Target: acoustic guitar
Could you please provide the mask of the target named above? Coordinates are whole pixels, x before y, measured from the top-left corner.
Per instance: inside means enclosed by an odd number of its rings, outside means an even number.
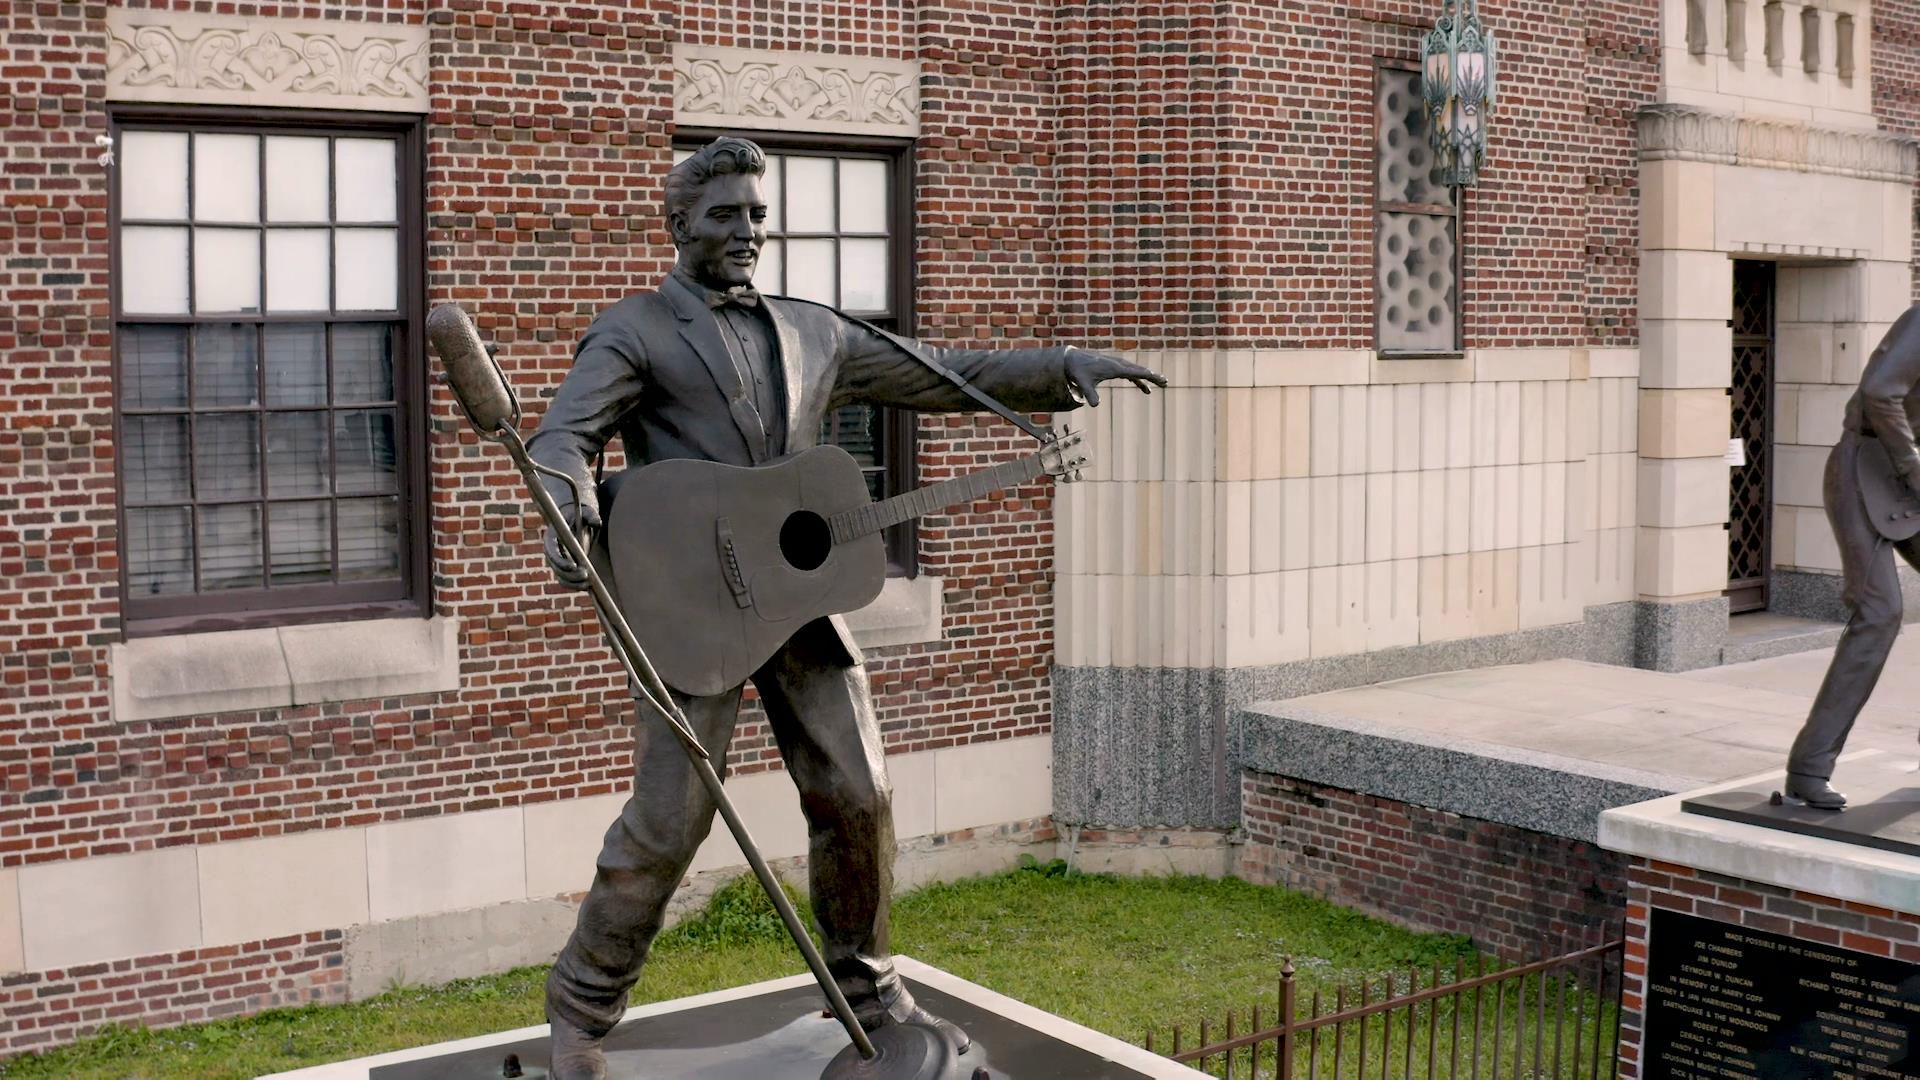
[[[1920,501],[1894,470],[1890,456],[1878,437],[1862,436],[1857,438],[1854,472],[1871,521],[1881,537],[1898,542],[1920,534]]]
[[[844,449],[818,445],[750,468],[686,459],[655,462],[621,477],[605,529],[615,588],[622,611],[662,679],[674,689],[700,697],[720,693],[742,683],[809,621],[862,608],[879,596],[885,580],[884,529],[945,507],[974,500],[1047,473],[1066,483],[1077,479],[1086,458],[1074,455],[1083,436],[1066,431],[1050,438],[1037,453],[874,503],[859,465]]]

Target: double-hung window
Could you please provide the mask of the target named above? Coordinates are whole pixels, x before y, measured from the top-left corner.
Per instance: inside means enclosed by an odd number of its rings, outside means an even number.
[[[420,332],[422,298],[420,126],[413,118],[273,122],[213,114],[116,113],[113,297],[123,598],[129,633],[206,629],[424,609],[425,598]]]
[[[826,303],[895,333],[911,335],[912,252],[910,146],[903,142],[753,133],[751,137],[767,152],[768,168],[761,190],[768,203],[767,239],[753,282],[760,291]],[[913,487],[913,414],[858,404],[840,407],[826,418],[819,441],[842,446],[860,463],[876,501]],[[911,574],[915,567],[913,522],[888,529],[886,537],[891,573]],[[683,132],[675,159],[683,159],[714,136]]]

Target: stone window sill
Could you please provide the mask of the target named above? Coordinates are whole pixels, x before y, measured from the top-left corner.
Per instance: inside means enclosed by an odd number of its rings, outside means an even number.
[[[1382,360],[1449,359],[1461,359],[1467,355],[1465,351],[1448,349],[1383,349],[1376,350],[1378,358]]]
[[[943,614],[943,592],[941,579],[923,574],[916,577],[892,577],[887,580],[880,596],[865,608],[846,614],[844,618],[858,645],[865,649],[940,641],[942,636]]]
[[[113,720],[124,722],[459,690],[458,619],[437,616],[304,625],[134,639],[111,647],[109,663]]]

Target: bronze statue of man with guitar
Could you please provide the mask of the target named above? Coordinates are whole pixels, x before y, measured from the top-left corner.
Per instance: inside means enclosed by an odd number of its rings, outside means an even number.
[[[752,141],[722,136],[675,167],[667,180],[665,209],[678,263],[657,290],[630,295],[594,320],[528,448],[533,460],[572,478],[583,498],[556,480],[547,489],[581,531],[595,531],[594,561],[701,742],[719,754],[729,743],[746,678],[753,679],[809,825],[811,900],[829,968],[863,1026],[934,1024],[963,1049],[966,1035],[922,1010],[902,985],[889,956],[889,908],[895,843],[882,744],[859,651],[838,613],[861,607],[878,593],[885,569],[877,531],[886,525],[1048,472],[1070,474],[1072,445],[1034,427],[1020,413],[1066,411],[1097,400],[1099,383],[1125,378],[1145,392],[1165,379],[1124,359],[1071,346],[985,350],[935,348],[900,338],[824,305],[755,293],[750,284],[765,237],[764,154]],[[566,1080],[605,1077],[600,1041],[619,1020],[670,898],[711,826],[715,806],[668,727],[644,716],[636,728],[634,793],[606,834],[594,882],[547,984],[547,1012],[553,1027],[553,1076]],[[815,443],[826,414],[851,402],[927,411],[994,410],[1043,441],[1035,457],[873,505],[851,457]],[[593,462],[616,433],[634,467],[594,485]],[[585,576],[550,534],[546,554],[561,582],[581,588]]]
[[[1908,309],[1891,327],[1864,366],[1859,388],[1846,404],[1841,435],[1829,457],[1824,476],[1823,501],[1838,544],[1844,577],[1843,601],[1851,613],[1805,724],[1790,750],[1785,794],[1817,809],[1842,810],[1847,799],[1830,784],[1835,764],[1854,722],[1871,695],[1902,625],[1903,600],[1893,553],[1920,569],[1920,447],[1916,447],[1915,428],[1920,426],[1920,307]]]

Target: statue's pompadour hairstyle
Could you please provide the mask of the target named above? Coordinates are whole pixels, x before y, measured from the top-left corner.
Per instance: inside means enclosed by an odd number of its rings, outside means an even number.
[[[761,176],[765,174],[767,163],[764,153],[755,142],[732,136],[720,136],[678,164],[670,171],[665,188],[665,212],[669,220],[677,213],[688,211],[698,199],[700,188],[715,176],[739,173]]]

